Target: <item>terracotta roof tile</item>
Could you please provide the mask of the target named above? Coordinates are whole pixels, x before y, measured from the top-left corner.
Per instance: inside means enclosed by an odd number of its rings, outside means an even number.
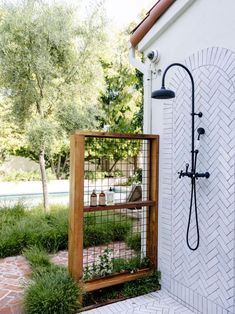
[[[132,30],[131,34],[130,41],[133,47],[136,47],[141,40],[152,27],[156,22],[173,3],[173,2],[177,0],[159,0],[147,13],[145,18]]]

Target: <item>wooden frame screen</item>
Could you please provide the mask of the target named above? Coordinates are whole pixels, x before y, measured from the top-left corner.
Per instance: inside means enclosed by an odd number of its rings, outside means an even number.
[[[83,245],[84,219],[84,213],[88,212],[101,211],[105,209],[105,211],[129,208],[129,209],[138,207],[147,208],[146,215],[146,254],[151,262],[151,267],[145,268],[132,273],[128,272],[107,276],[96,279],[92,279],[85,281],[85,291],[89,292],[91,291],[137,279],[150,274],[157,268],[157,253],[158,231],[158,174],[159,152],[159,135],[133,134],[122,134],[98,132],[76,132],[71,138],[70,165],[70,205],[69,228],[69,270],[71,274],[76,281],[82,280],[83,276],[83,259],[84,249]],[[123,202],[112,205],[106,205],[105,208],[99,206],[95,207],[85,206],[84,201],[85,147],[86,138],[108,139],[139,140],[145,141],[148,151],[148,159],[147,163],[148,171],[148,188],[147,199],[137,202]]]

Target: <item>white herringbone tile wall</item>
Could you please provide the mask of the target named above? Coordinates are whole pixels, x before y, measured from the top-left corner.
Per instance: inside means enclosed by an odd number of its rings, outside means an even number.
[[[208,171],[212,174],[209,179],[198,179],[197,184],[197,194],[200,230],[200,248],[194,252],[190,251],[186,245],[186,232],[190,198],[190,179],[186,178],[179,180],[177,172],[185,168],[185,163],[190,162],[191,134],[191,82],[183,69],[176,69],[170,81],[170,87],[176,91],[176,98],[171,102],[165,103],[164,116],[163,155],[163,184],[162,207],[160,213],[159,263],[163,276],[161,284],[177,298],[200,313],[221,314],[235,313],[235,199],[235,53],[223,48],[213,47],[201,51],[188,58],[185,63],[193,73],[196,88],[195,97],[196,112],[203,111],[202,119],[196,118],[196,127],[205,127],[206,134],[201,137],[198,158],[198,171],[203,172]],[[195,240],[195,224],[193,223],[190,232],[191,245]],[[195,221],[194,215],[191,222]]]

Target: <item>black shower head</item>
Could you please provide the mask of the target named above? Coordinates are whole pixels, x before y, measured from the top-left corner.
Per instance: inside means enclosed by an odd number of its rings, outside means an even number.
[[[167,89],[163,86],[162,86],[160,90],[157,90],[153,91],[151,97],[155,99],[170,99],[175,97],[175,92],[171,90]]]

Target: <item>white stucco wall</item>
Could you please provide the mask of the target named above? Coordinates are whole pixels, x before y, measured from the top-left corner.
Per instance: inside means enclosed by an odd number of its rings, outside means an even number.
[[[184,63],[193,73],[196,85],[196,108],[204,113],[202,120],[196,119],[196,126],[203,126],[207,132],[201,139],[198,168],[201,172],[210,171],[211,175],[210,180],[200,179],[197,183],[198,205],[201,240],[199,249],[195,252],[190,251],[186,246],[185,238],[189,206],[190,182],[187,178],[179,180],[176,172],[184,168],[186,162],[190,162],[190,151],[191,133],[190,124],[191,100],[190,83],[187,76],[183,70],[172,69],[167,73],[166,84],[176,91],[177,97],[172,101],[151,100],[147,105],[151,107],[151,132],[160,134],[160,177],[159,206],[159,267],[162,273],[162,286],[170,292],[180,301],[200,313],[221,314],[235,314],[235,204],[234,199],[235,167],[235,121],[235,4],[235,0],[177,0],[155,25],[140,43],[138,49],[146,53],[157,48],[161,54],[161,59],[152,74],[152,90],[160,88],[161,84],[161,73],[169,63],[178,62]],[[194,237],[194,228],[190,236]],[[177,15],[177,19],[172,18]]]

